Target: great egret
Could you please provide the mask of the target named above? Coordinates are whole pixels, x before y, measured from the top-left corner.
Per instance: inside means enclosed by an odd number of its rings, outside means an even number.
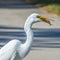
[[[27,55],[30,50],[32,43],[33,38],[33,34],[31,28],[32,24],[36,22],[40,22],[39,21],[41,22],[42,21],[47,23],[51,25],[50,20],[47,18],[36,13],[34,13],[30,15],[27,19],[24,26],[25,33],[26,31],[27,38],[26,42],[23,44],[22,45],[21,41],[16,39],[12,40],[9,42],[4,46],[0,49],[0,60],[18,60],[19,57],[19,60],[21,60]],[[16,58],[17,56],[18,54],[18,58]]]

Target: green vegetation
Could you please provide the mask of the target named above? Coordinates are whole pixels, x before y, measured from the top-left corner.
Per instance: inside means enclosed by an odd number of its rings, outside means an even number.
[[[52,13],[59,15],[60,15],[60,4],[50,4],[43,7],[43,8],[49,12]]]
[[[60,0],[24,0],[27,1],[29,3],[37,4],[42,5],[39,7],[42,7],[49,12],[52,13],[59,15],[60,15]]]

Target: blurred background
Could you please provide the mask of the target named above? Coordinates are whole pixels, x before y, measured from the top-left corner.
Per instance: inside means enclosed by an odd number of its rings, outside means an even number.
[[[13,39],[17,39],[21,40],[22,43],[24,43],[26,39],[26,35],[23,28],[24,26],[24,24],[28,16],[33,13],[37,13],[41,15],[43,15],[52,19],[54,21],[51,21],[52,25],[52,26],[47,25],[49,24],[44,23],[40,22],[42,23],[37,23],[32,26],[32,28],[34,35],[34,39],[33,44],[31,50],[31,51],[25,59],[26,60],[60,60],[60,0],[0,0],[0,48],[1,48],[7,43],[11,40]]]

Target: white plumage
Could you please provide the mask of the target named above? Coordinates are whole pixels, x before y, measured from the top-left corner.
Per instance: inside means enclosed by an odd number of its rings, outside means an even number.
[[[39,19],[42,17],[38,14],[34,13],[30,15],[27,19],[25,23],[24,28],[25,31],[27,36],[26,41],[23,45],[21,42],[21,41],[16,39],[12,40],[9,42],[4,46],[0,49],[0,60],[21,60],[27,55],[30,50],[32,45],[33,35],[31,28],[32,24],[39,21],[42,21],[42,19]],[[44,22],[46,22],[45,20]],[[40,16],[40,17],[39,18],[39,16]],[[48,23],[48,22],[47,21],[47,23]]]

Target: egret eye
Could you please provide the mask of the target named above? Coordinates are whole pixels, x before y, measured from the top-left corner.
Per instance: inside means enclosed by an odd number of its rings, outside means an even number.
[[[44,16],[39,16],[38,14],[37,18],[43,19],[41,18],[47,18]]]
[[[38,18],[40,18],[39,14],[37,17]]]

